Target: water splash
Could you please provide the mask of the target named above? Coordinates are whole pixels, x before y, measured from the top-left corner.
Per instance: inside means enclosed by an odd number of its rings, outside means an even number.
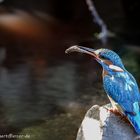
[[[93,21],[99,25],[101,29],[101,32],[96,36],[99,40],[100,38],[102,42],[104,44],[106,44],[107,40],[108,37],[113,36],[114,36],[113,33],[110,32],[107,28],[107,26],[99,15],[96,9],[92,0],[86,0],[87,6],[88,4],[89,12],[90,10],[93,17]]]

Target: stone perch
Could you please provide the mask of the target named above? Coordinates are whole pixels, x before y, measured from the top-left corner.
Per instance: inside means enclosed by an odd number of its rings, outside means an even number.
[[[128,123],[121,119],[121,116],[118,116],[114,114],[107,110],[111,108],[111,104],[108,104],[102,107],[95,105],[88,110],[86,114],[78,131],[77,137],[76,140],[140,140],[140,135],[137,135],[134,130],[132,126]]]

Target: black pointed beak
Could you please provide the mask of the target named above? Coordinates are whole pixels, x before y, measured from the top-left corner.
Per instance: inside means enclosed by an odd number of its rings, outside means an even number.
[[[78,52],[88,54],[92,56],[97,60],[100,60],[101,62],[101,60],[96,52],[96,50],[94,49],[81,46],[76,45],[71,47],[67,49],[66,49],[65,53]]]

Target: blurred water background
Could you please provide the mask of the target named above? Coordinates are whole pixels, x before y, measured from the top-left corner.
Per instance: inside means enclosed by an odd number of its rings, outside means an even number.
[[[88,109],[94,104],[103,105],[109,102],[103,89],[102,84],[102,70],[99,64],[96,62],[89,56],[82,54],[74,53],[67,56],[64,52],[69,46],[77,44],[95,48],[109,48],[116,51],[121,57],[126,67],[136,78],[139,85],[140,81],[140,56],[139,58],[140,50],[140,40],[139,36],[140,32],[139,21],[139,8],[140,2],[134,1],[117,0],[111,1],[95,0],[94,3],[99,14],[102,18],[108,28],[114,35],[108,38],[107,44],[103,44],[103,42],[95,36],[100,32],[100,27],[92,21],[93,17],[92,17],[84,0],[72,0],[68,1],[62,0],[61,2],[56,0],[26,0],[22,1],[16,0],[4,0],[0,2],[0,135],[5,134],[28,134],[30,140],[74,140],[78,129],[86,111]],[[21,140],[26,138],[22,137]]]

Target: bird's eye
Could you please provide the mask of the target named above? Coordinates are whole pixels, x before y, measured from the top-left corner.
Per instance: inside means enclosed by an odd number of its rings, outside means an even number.
[[[106,59],[106,57],[102,55],[100,55],[101,60],[102,59]]]

